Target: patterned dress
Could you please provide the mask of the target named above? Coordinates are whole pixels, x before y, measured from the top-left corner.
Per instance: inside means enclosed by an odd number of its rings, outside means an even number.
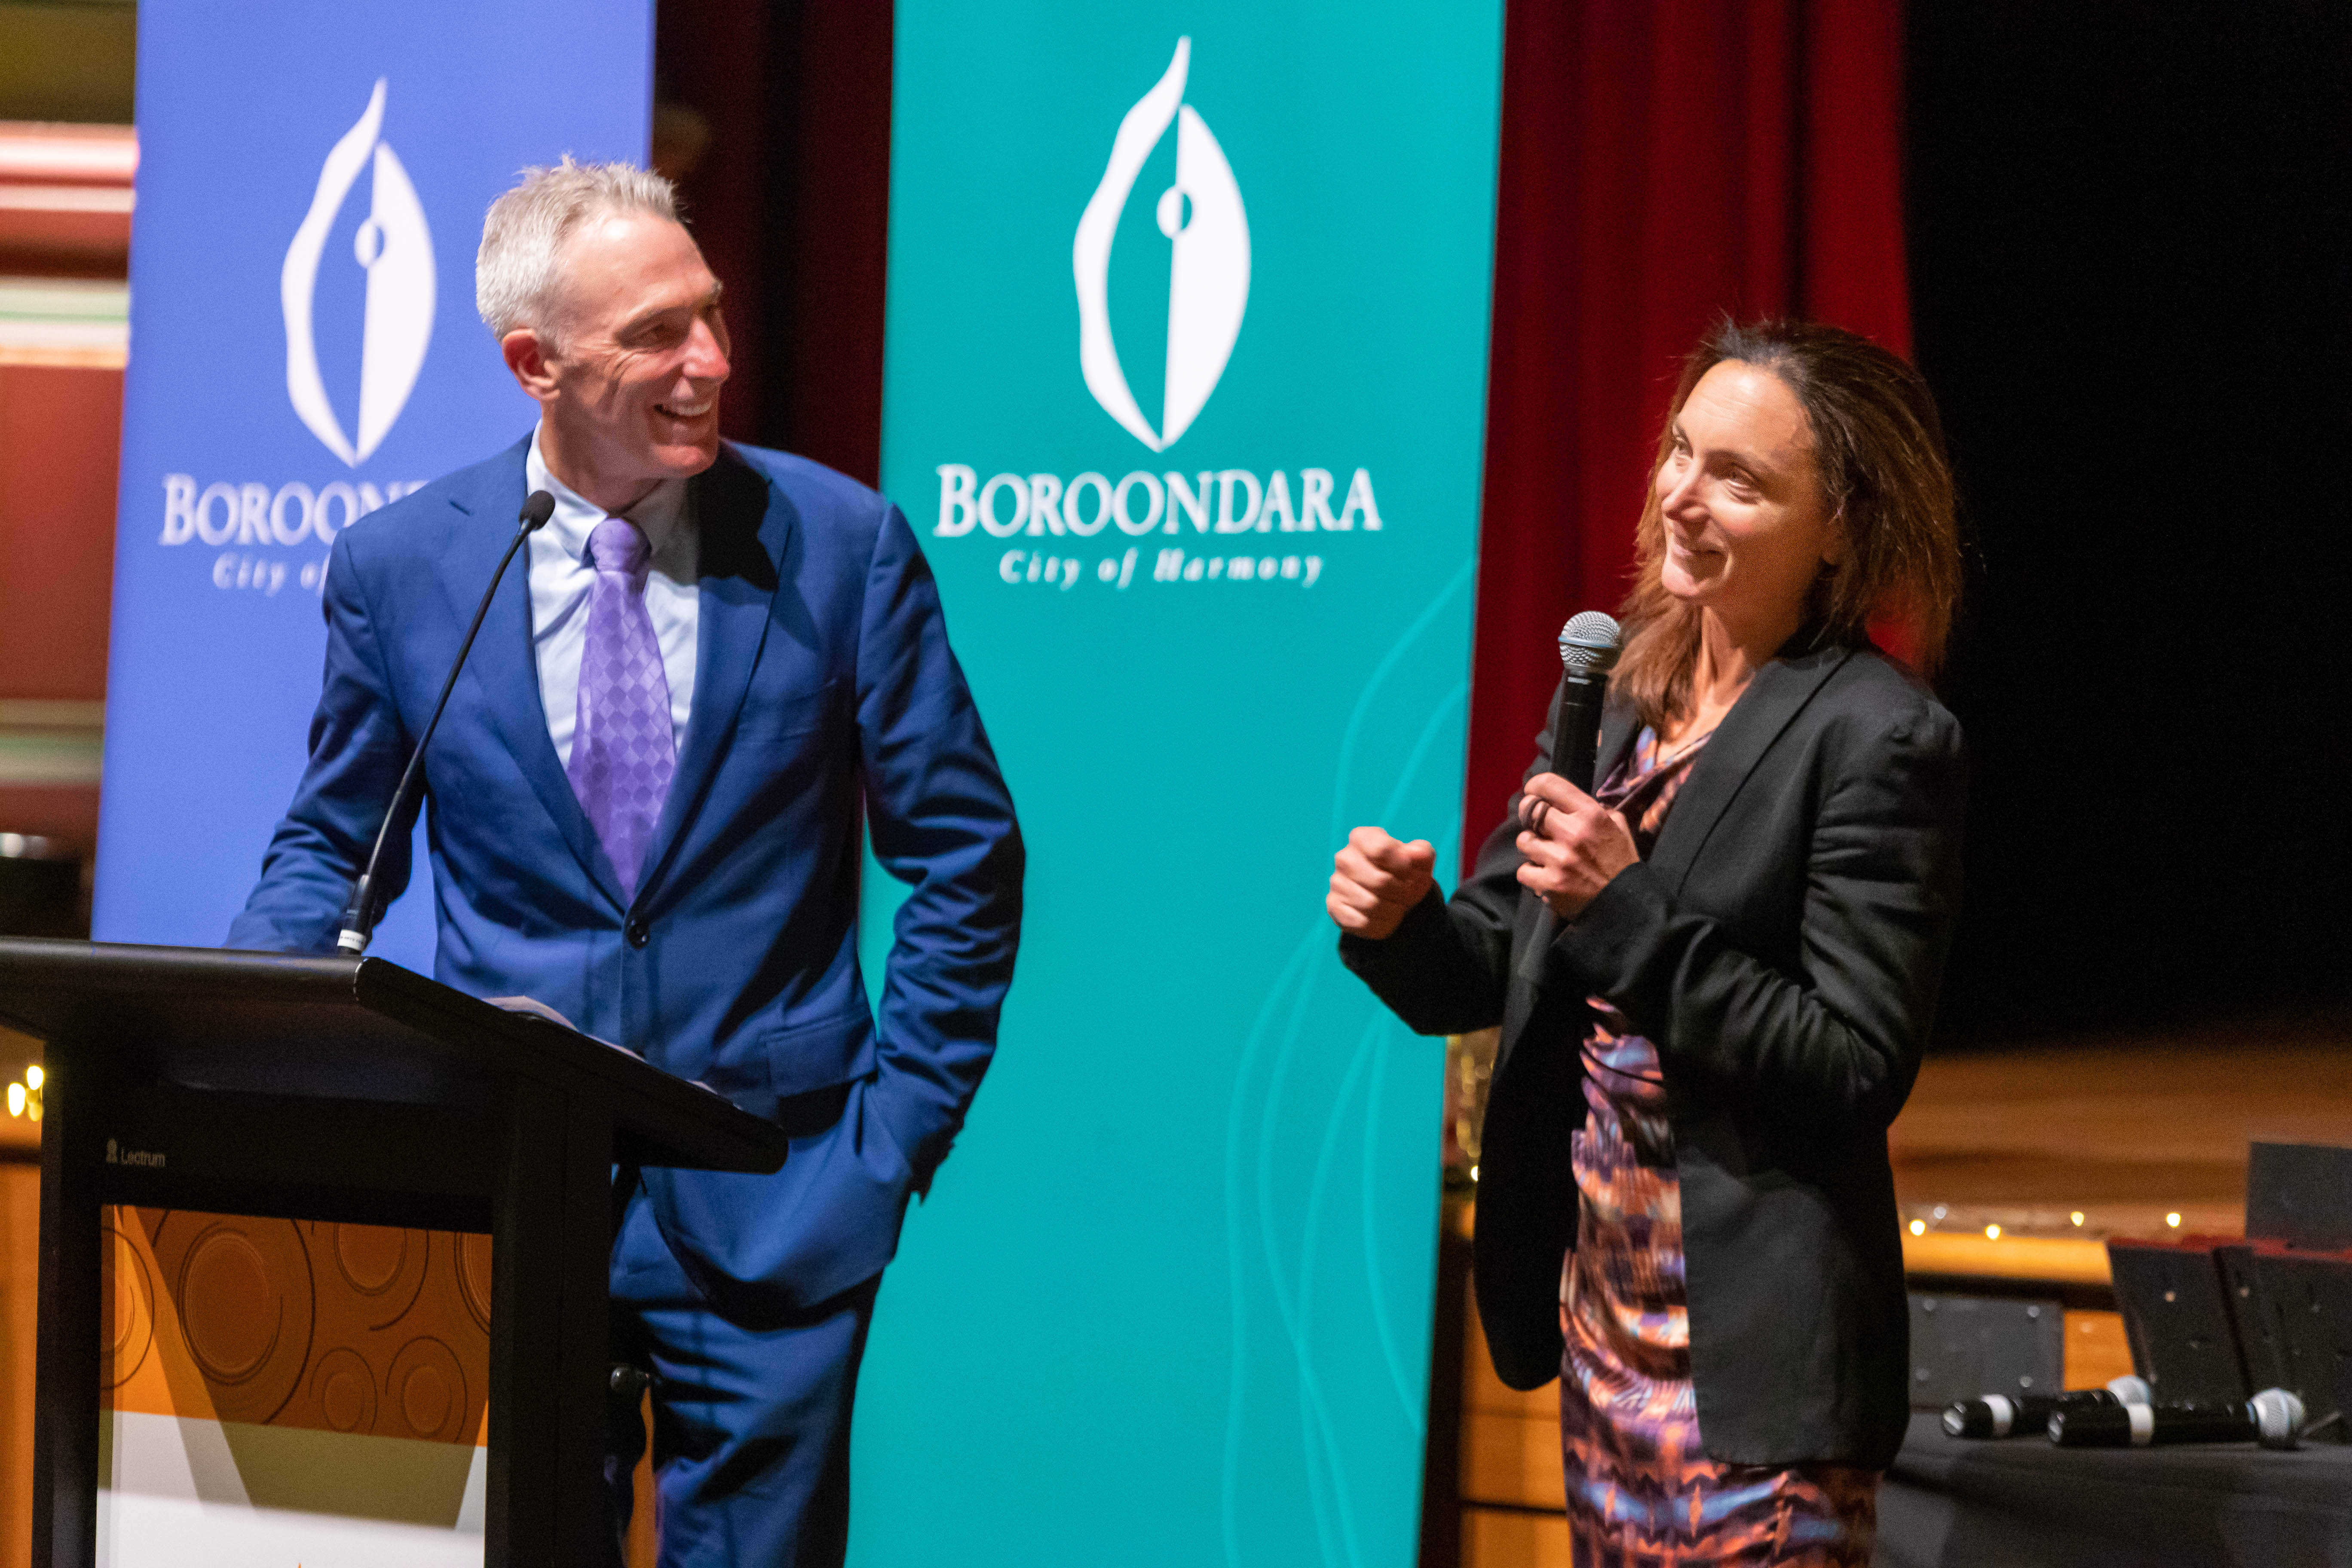
[[[1577,1568],[1866,1568],[1874,1530],[1875,1471],[1824,1464],[1780,1468],[1716,1463],[1703,1450],[1691,1379],[1678,1178],[1662,1073],[1654,1047],[1598,997],[1599,1023],[1581,1048],[1587,1121],[1572,1141],[1572,1166],[1581,1198],[1577,1240],[1563,1265],[1561,1416],[1568,1517]],[[1661,763],[1657,736],[1647,728],[1595,797],[1624,816],[1645,858],[1705,738]]]

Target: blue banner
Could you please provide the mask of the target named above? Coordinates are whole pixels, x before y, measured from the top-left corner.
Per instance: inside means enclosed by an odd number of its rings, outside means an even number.
[[[854,1563],[1404,1568],[1415,1552],[1439,1192],[1443,1051],[1409,1035],[1339,966],[1322,902],[1334,849],[1360,821],[1437,841],[1441,868],[1458,860],[1496,178],[1501,6],[1238,0],[1106,5],[905,0],[898,6],[883,479],[913,521],[939,579],[952,637],[1003,763],[1030,849],[1024,940],[996,1059],[964,1133],[882,1289],[858,1412]],[[897,886],[870,873],[863,959],[879,980]]]
[[[526,164],[646,156],[650,116],[651,0],[147,0],[140,6],[137,119],[141,140],[94,931],[103,940],[209,945],[219,942],[257,874],[268,837],[299,775],[325,643],[319,598],[331,540],[392,499],[518,440],[536,419],[474,311],[474,258],[485,209]],[[385,921],[373,952],[430,973],[433,915],[422,851],[413,889]]]

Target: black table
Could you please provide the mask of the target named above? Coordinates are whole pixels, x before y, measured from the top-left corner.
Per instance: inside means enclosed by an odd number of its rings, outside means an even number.
[[[2352,1447],[2321,1442],[2290,1453],[2231,1444],[2137,1450],[2056,1449],[2039,1437],[1978,1443],[1948,1438],[1935,1413],[1916,1413],[1903,1450],[1879,1489],[1876,1568],[2352,1568]]]

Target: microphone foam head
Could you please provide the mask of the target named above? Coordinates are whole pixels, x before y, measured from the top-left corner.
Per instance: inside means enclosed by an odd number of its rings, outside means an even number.
[[[1577,614],[1564,625],[1558,644],[1564,668],[1570,675],[1601,675],[1612,669],[1620,656],[1622,633],[1619,625],[1611,616],[1600,611],[1589,610]]]
[[[523,504],[519,518],[527,531],[534,531],[551,520],[556,502],[551,492],[541,489],[531,492]]]
[[[2257,1429],[2257,1441],[2266,1447],[2289,1448],[2296,1447],[2305,1412],[2303,1401],[2294,1394],[2282,1388],[2268,1388],[2256,1394],[2248,1405]]]

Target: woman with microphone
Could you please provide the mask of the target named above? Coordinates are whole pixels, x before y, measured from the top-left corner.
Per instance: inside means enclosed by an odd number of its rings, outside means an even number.
[[[1517,797],[1450,901],[1435,890],[1432,846],[1359,826],[1338,856],[1328,900],[1346,963],[1418,1033],[1503,1027],[1484,1135],[1475,1240],[1478,1307],[1500,1375],[1521,1389],[1560,1376],[1567,1507],[1578,1563],[1864,1564],[1870,1559],[1875,1482],[1906,1430],[1907,1310],[1885,1131],[1910,1090],[1931,1020],[1958,899],[1964,768],[1958,724],[1910,673],[1870,647],[1864,627],[1882,616],[1907,622],[1918,667],[1936,668],[1961,576],[1952,484],[1933,400],[1914,368],[1856,335],[1822,325],[1719,325],[1687,359],[1662,433],[1591,795],[1550,772],[1547,734]]]

